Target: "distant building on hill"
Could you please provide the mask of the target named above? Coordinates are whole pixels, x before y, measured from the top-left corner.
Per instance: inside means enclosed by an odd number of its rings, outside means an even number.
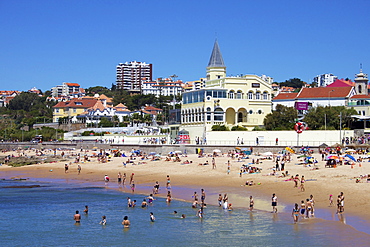
[[[167,96],[175,96],[182,93],[183,89],[183,85],[182,87],[183,82],[180,80],[175,81],[171,78],[159,78],[155,81],[151,81],[143,82],[142,85],[142,94],[146,95],[151,94],[155,94],[158,98],[160,95]]]
[[[314,77],[313,81],[320,87],[325,87],[330,84],[334,82],[337,78],[337,76],[335,76],[332,74],[322,74],[315,77]]]
[[[74,97],[80,97],[84,95],[85,95],[85,93],[84,89],[80,88],[80,85],[77,83],[62,82],[64,83],[61,85],[56,86],[51,89],[53,98],[54,97],[60,97],[65,96],[73,98]]]
[[[126,90],[134,94],[142,94],[142,83],[146,81],[152,81],[152,64],[148,64],[144,62],[131,61],[133,62],[119,63],[116,67],[116,83],[117,89],[121,89]]]

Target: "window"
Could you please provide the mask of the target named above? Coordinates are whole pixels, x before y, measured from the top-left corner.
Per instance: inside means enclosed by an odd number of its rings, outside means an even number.
[[[265,92],[263,94],[263,100],[268,100],[268,94],[269,93]]]
[[[251,110],[250,109],[249,114],[253,114],[253,110]]]
[[[214,112],[214,121],[223,121],[223,117],[224,113],[222,109],[223,108],[216,108]]]
[[[73,108],[73,112],[76,113],[76,108]]]
[[[253,92],[249,91],[251,92],[248,92],[248,99],[251,100],[253,99]]]
[[[244,113],[240,112],[238,114],[238,122],[243,122],[243,114]]]
[[[211,108],[209,107],[205,110],[207,111],[206,114],[207,121],[211,121]]]
[[[256,100],[260,100],[260,92],[256,92]]]
[[[55,111],[57,113],[59,113],[59,108],[56,108]]]
[[[258,114],[262,114],[262,110],[258,110]]]
[[[236,95],[236,99],[242,99],[242,96],[243,94],[241,90],[238,90]]]
[[[234,91],[233,90],[229,91],[228,99],[229,98],[230,99],[234,99]]]

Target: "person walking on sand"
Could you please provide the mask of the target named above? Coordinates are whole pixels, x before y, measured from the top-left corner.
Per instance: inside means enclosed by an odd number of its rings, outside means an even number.
[[[78,176],[79,175],[81,171],[81,167],[79,163],[77,167],[78,172]]]
[[[67,162],[65,165],[65,173],[68,173],[68,167],[69,169]]]
[[[105,186],[107,186],[110,179],[108,175],[107,174],[104,176]]]
[[[301,217],[304,217],[306,208],[306,205],[303,199],[301,202],[301,208],[300,206],[301,211],[300,209]]]
[[[166,187],[168,190],[171,189],[170,178],[170,177],[168,174],[167,177]]]
[[[342,192],[340,192],[340,211],[341,213],[344,212],[344,198],[345,200],[344,193]]]
[[[292,215],[294,220],[294,224],[297,223],[299,215],[299,210],[298,205],[299,204],[295,203],[295,206],[292,211]]]
[[[272,207],[272,213],[277,213],[277,196],[274,194],[276,193],[272,194],[272,205],[271,203]]]
[[[77,210],[74,216],[75,223],[79,224],[81,219],[81,215],[80,215],[78,210]]]
[[[304,183],[305,185],[305,179],[303,175],[301,178],[301,185],[300,183],[301,192],[304,192],[305,190]]]
[[[120,171],[117,176],[117,182],[119,186],[121,185],[122,181],[122,175]]]
[[[134,178],[134,173],[132,173],[130,177],[130,184],[133,182]]]
[[[314,210],[315,201],[313,197],[313,195],[310,195],[311,209],[311,215],[314,216],[314,214],[315,208]]]
[[[122,222],[122,224],[124,227],[125,228],[129,228],[130,226],[130,221],[128,220],[128,216],[125,216]]]
[[[252,211],[254,207],[254,200],[252,196],[250,196],[250,199],[249,210]]]
[[[126,177],[126,173],[124,173],[122,179],[122,185],[124,186],[125,185]]]
[[[333,196],[331,193],[329,196],[329,206],[332,207],[333,205]]]
[[[227,164],[227,174],[230,174],[231,164],[230,166],[230,162],[228,159]]]
[[[212,169],[216,169],[216,164],[214,156],[212,159]]]

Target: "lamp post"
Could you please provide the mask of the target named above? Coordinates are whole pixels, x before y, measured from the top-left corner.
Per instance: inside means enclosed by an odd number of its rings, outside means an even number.
[[[331,106],[330,103],[330,93],[335,91],[336,90],[332,90],[330,91],[329,91],[328,95],[329,107]]]

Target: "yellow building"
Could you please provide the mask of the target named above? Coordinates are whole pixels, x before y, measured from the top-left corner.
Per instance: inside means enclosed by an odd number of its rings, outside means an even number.
[[[207,69],[207,78],[204,84],[204,88],[187,92],[183,94],[183,99],[181,111],[181,118],[182,128],[189,130],[194,135],[204,135],[206,131],[210,131],[213,125],[225,125],[230,128],[237,125],[245,127],[251,130],[257,126],[262,126],[265,116],[271,112],[271,90],[272,78],[264,76],[250,75],[245,75],[233,77],[226,76],[226,67],[223,60],[217,40],[216,39]],[[191,131],[192,128],[195,132]]]
[[[64,102],[60,102],[53,107],[53,122],[58,122],[60,118],[67,117],[71,118],[79,115],[86,111],[87,111],[87,109],[94,106],[98,101],[98,99],[90,98],[77,98],[69,101]]]

